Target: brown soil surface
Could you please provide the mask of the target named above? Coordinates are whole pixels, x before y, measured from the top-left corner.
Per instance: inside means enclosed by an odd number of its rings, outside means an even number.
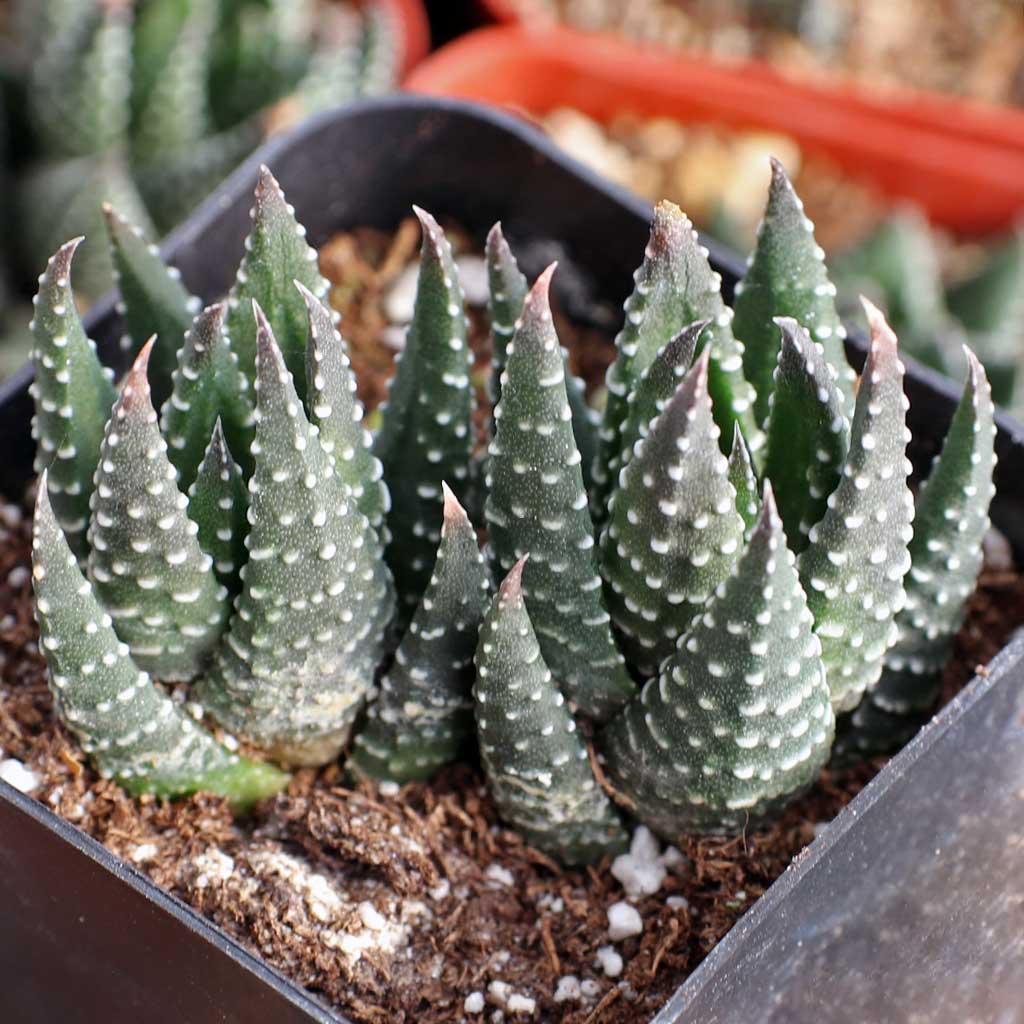
[[[605,863],[586,870],[563,870],[500,824],[477,769],[467,765],[451,767],[430,785],[348,789],[337,766],[297,773],[287,792],[259,807],[250,820],[234,822],[224,801],[202,795],[170,805],[148,797],[135,801],[94,773],[72,739],[54,717],[32,614],[29,517],[13,506],[0,508],[0,758],[16,758],[39,779],[32,795],[126,860],[307,989],[356,1021],[377,1024],[437,1024],[461,1019],[606,1024],[647,1021],[743,913],[880,768],[881,758],[839,777],[825,771],[815,788],[771,826],[734,839],[683,838],[666,860],[669,871],[659,892],[633,901],[643,920],[643,933],[613,944],[622,959],[621,974],[609,977],[598,963],[598,950],[609,945],[607,908],[627,897]],[[943,681],[947,699],[993,656],[1024,617],[1024,579],[1014,573],[985,570]],[[339,303],[368,403],[379,401],[382,381],[367,377],[368,366],[390,366],[390,356],[374,351],[381,324],[373,308],[384,286],[368,272],[361,295]],[[373,273],[394,246],[405,245],[403,264],[415,246],[415,236],[401,230],[394,240],[363,232],[351,252],[365,254],[376,237],[378,259],[363,261]],[[597,381],[608,350],[580,337],[587,380]],[[571,974],[581,985],[576,999],[555,1001],[560,981]],[[326,248],[326,263],[348,244],[340,238]],[[483,337],[480,317],[475,318],[476,341]]]

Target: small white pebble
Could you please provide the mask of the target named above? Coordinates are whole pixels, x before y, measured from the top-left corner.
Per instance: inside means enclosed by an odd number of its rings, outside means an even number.
[[[502,885],[510,886],[514,886],[514,878],[511,872],[504,867],[496,863],[492,863],[485,871],[485,877]]]
[[[674,846],[669,845],[664,851],[659,858],[660,863],[670,870],[674,868],[681,867],[689,863],[689,859],[684,855]]]
[[[385,780],[380,782],[378,788],[380,795],[389,798],[397,796],[400,791],[400,787],[398,783],[392,780]]]
[[[679,909],[690,910],[690,903],[684,897],[676,895],[668,897],[666,901],[667,906],[674,910],[681,910]]]
[[[358,910],[361,918],[365,926],[370,929],[376,931],[382,930],[386,927],[387,921],[371,902],[367,901],[362,901],[358,906]]]
[[[130,860],[135,863],[144,863],[154,858],[158,852],[158,847],[153,843],[143,843],[136,847],[130,855]]]
[[[623,969],[623,960],[620,954],[611,946],[603,946],[598,948],[596,955],[596,960],[598,965],[607,977],[614,978],[619,976]]]
[[[518,993],[514,993],[509,997],[506,1008],[510,1013],[523,1013],[534,1014],[536,1007],[536,1001],[532,998]]]
[[[387,292],[384,299],[384,310],[386,318],[393,324],[398,324],[402,325],[411,323],[414,313],[419,265],[418,260],[407,266],[400,272]]]
[[[478,1014],[483,1011],[485,1004],[484,994],[479,991],[475,991],[466,996],[464,1003],[464,1012],[471,1014]]]
[[[19,589],[29,580],[29,571],[27,567],[18,565],[9,572],[7,579],[8,585],[13,589]]]
[[[636,908],[624,902],[616,902],[608,908],[607,915],[609,924],[608,933],[612,943],[643,932],[643,923],[639,913]]]
[[[466,303],[473,306],[485,306],[489,298],[488,272],[485,260],[479,256],[467,254],[458,257],[456,261],[460,283]]]
[[[601,990],[599,983],[593,979],[585,979],[581,984],[581,991],[583,995],[589,998],[593,998],[597,997]]]
[[[0,779],[21,792],[27,794],[35,790],[40,784],[40,779],[33,771],[27,768],[21,761],[14,758],[10,758],[0,762]]]
[[[569,974],[560,978],[556,987],[553,997],[554,1002],[558,1003],[570,1001],[579,1001],[582,994],[580,982],[577,976]]]
[[[511,994],[511,988],[509,984],[503,981],[497,980],[489,982],[488,989],[488,995],[497,1003],[502,1006],[505,1006]]]
[[[448,879],[443,879],[428,892],[432,900],[439,901],[445,899],[450,894],[451,888],[450,883]]]

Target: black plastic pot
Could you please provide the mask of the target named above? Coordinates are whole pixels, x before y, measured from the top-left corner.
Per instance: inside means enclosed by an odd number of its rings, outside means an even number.
[[[656,1017],[656,1022],[853,1021],[1024,1021],[1024,641],[1012,642],[840,815],[753,907]],[[457,102],[397,97],[328,114],[262,149],[168,241],[164,249],[196,293],[209,300],[225,292],[240,254],[259,161],[271,165],[317,245],[338,230],[357,225],[393,226],[417,202],[479,236],[499,217],[530,274],[558,255],[559,300],[573,316],[613,325],[646,239],[650,209],[572,162],[532,129],[504,115]],[[29,1024],[69,1021],[272,1024],[343,1021],[122,861],[35,802],[0,782],[0,1020]],[[0,435],[8,440],[8,453],[0,468],[0,491],[17,499],[31,474],[27,370],[0,387]],[[952,415],[958,389],[931,372],[912,367],[908,379],[916,466],[925,467]],[[999,493],[992,516],[1024,556],[1024,432],[1012,420],[1000,419]],[[89,326],[107,356],[114,358],[119,328],[109,300],[91,314]],[[730,290],[741,267],[712,244],[712,257]]]

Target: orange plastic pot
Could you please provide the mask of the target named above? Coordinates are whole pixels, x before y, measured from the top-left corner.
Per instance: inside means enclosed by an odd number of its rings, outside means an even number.
[[[869,182],[888,197],[916,201],[933,221],[962,233],[987,233],[1005,228],[1024,212],[1024,113],[936,95],[899,91],[879,93],[829,81],[793,81],[762,62],[726,63],[631,42],[612,35],[590,34],[559,27],[537,28],[512,26],[481,29],[444,47],[415,69],[405,84],[414,91],[472,99],[541,115],[559,106],[574,107],[603,123],[624,112],[737,128],[771,130],[791,136],[806,151],[827,155],[850,176]]]
[[[422,61],[430,50],[430,38],[428,17],[422,0],[378,0],[379,4],[390,13],[401,28],[402,38],[402,69],[404,75]]]

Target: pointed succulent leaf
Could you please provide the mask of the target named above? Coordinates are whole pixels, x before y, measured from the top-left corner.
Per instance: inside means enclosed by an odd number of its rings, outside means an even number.
[[[121,292],[127,336],[125,347],[135,354],[153,333],[158,337],[150,362],[151,386],[156,404],[162,404],[170,394],[173,374],[182,340],[200,306],[199,300],[189,294],[181,282],[180,271],[164,263],[156,246],[148,242],[142,230],[131,224],[107,203],[103,208],[111,249],[115,281]]]
[[[838,389],[831,367],[808,333],[795,319],[779,317],[776,321],[782,340],[774,376],[774,390],[771,398],[765,461],[765,474],[772,482],[791,549],[798,554],[806,547],[809,529],[825,515],[827,500],[838,484],[849,446],[849,425],[844,414],[844,401]]]
[[[982,561],[982,543],[989,526],[988,510],[993,495],[994,443],[996,432],[991,392],[982,364],[967,348],[968,379],[942,449],[918,495],[914,523],[914,535],[909,547],[911,569],[905,580],[907,603],[896,617],[897,641],[886,655],[882,677],[839,731],[843,749],[863,757],[895,749],[923,720],[938,698],[942,671],[951,654],[954,637],[963,622],[966,601],[974,589]]]
[[[895,617],[905,603],[903,579],[911,563],[907,547],[912,536],[913,498],[906,481],[912,467],[905,455],[909,434],[905,424],[908,403],[903,391],[904,367],[898,356],[896,338],[880,312],[865,301],[871,327],[870,348],[858,392],[849,449],[839,484],[828,498],[826,516],[808,532],[809,545],[800,556],[800,573],[822,645],[833,705],[837,711],[850,710],[880,677],[884,655],[896,637]]]
[[[433,216],[415,207],[423,235],[414,317],[390,389],[373,451],[383,466],[392,498],[386,522],[391,535],[386,555],[398,588],[400,622],[410,618],[428,583],[438,540],[443,504],[440,482],[443,478],[459,485],[466,481],[473,443],[472,428],[473,392],[470,378],[472,358],[467,341],[467,326],[462,294],[450,246]]]
[[[493,410],[500,399],[501,379],[507,359],[506,348],[513,335],[529,288],[505,239],[499,222],[494,225],[488,235],[485,250],[488,274],[492,348],[492,365],[489,388]],[[592,485],[592,470],[598,454],[599,417],[587,401],[584,383],[570,371],[567,352],[563,348],[567,396],[572,416],[573,433],[581,456],[584,485],[588,492]]]
[[[604,468],[623,451],[622,428],[628,413],[628,397],[645,369],[652,363],[658,351],[686,325],[705,318],[710,322],[701,339],[711,352],[710,382],[718,424],[731,432],[733,420],[740,422],[753,450],[759,449],[762,437],[753,419],[753,393],[743,376],[743,347],[735,340],[730,325],[733,313],[725,306],[720,292],[721,277],[709,267],[707,250],[701,245],[691,222],[675,204],[665,201],[658,203],[643,261],[635,274],[636,287],[625,305],[626,323],[616,339],[617,355],[607,374],[608,397],[602,421],[601,454],[594,467],[595,489],[592,509],[597,520],[603,520],[607,497],[616,484]]]
[[[203,0],[150,0],[137,11],[133,36],[133,155],[141,162],[156,160],[193,144],[207,133],[210,123],[207,95],[207,82],[212,36],[216,21],[216,5]]]
[[[31,430],[36,441],[35,470],[38,474],[48,469],[47,484],[54,512],[74,551],[84,554],[93,479],[105,425],[116,396],[109,372],[100,365],[94,342],[87,337],[76,307],[70,281],[71,262],[81,239],[75,239],[63,246],[49,261],[39,280],[39,290],[34,299],[32,362],[35,376],[31,389],[35,407]]]
[[[316,251],[305,242],[306,229],[295,219],[294,210],[266,165],[260,168],[252,216],[252,230],[246,241],[246,251],[229,296],[226,330],[232,349],[237,353],[241,369],[250,379],[254,379],[256,326],[253,316],[253,301],[258,302],[272,326],[286,365],[298,385],[300,400],[305,393],[305,358],[308,324],[307,306],[294,284],[301,282],[320,300],[326,302],[329,286],[318,270]]]
[[[334,5],[322,9],[318,48],[310,55],[308,67],[290,99],[283,102],[296,104],[298,116],[307,116],[351,100],[360,95],[363,53],[365,37],[364,19],[360,13],[347,5]]]
[[[433,576],[396,653],[394,663],[382,680],[380,696],[370,708],[366,727],[356,738],[349,764],[356,774],[399,781],[428,778],[444,765],[459,758],[474,732],[472,695],[473,661],[481,620],[489,604],[490,583],[473,526],[452,492],[444,485],[444,518]]]
[[[332,311],[298,281],[297,286],[307,306],[309,319],[306,365],[307,404],[310,423],[318,427],[321,445],[334,460],[336,470],[342,482],[350,488],[358,508],[379,533],[390,506],[389,490],[383,479],[383,467],[372,451],[372,439],[363,422],[364,410],[356,395],[356,381],[343,338],[335,326]]]
[[[508,570],[528,552],[531,559],[525,573],[524,590],[541,649],[568,696],[588,715],[605,719],[628,699],[634,688],[612,635],[609,617],[603,603],[593,540],[593,532],[566,395],[563,360],[547,299],[553,265],[540,276],[527,298],[508,355],[501,400],[495,412],[498,431],[490,447],[489,492],[485,510],[493,549],[502,567]]]
[[[814,238],[813,226],[781,163],[773,157],[771,182],[765,215],[758,230],[756,247],[744,279],[736,287],[734,331],[744,344],[744,373],[756,392],[755,413],[758,424],[764,427],[768,420],[770,399],[779,351],[779,336],[775,317],[794,318],[812,337],[839,390],[846,416],[853,413],[855,374],[846,359],[843,341],[845,334],[835,304],[836,288],[828,278],[823,251]]]
[[[395,22],[395,12],[386,5],[378,4],[365,9],[359,93],[364,96],[370,96],[389,91],[398,80],[401,69],[402,58],[399,27]]]
[[[734,429],[733,445],[729,460],[728,478],[736,492],[736,506],[745,526],[745,535],[749,540],[749,535],[756,524],[760,515],[760,502],[758,496],[757,481],[754,473],[748,448],[738,425]]]
[[[178,364],[172,375],[172,391],[161,411],[161,427],[169,445],[169,456],[178,472],[179,485],[185,490],[190,486],[203,459],[215,423],[220,420],[232,451],[239,451],[243,469],[248,476],[252,468],[250,449],[253,433],[253,412],[248,379],[239,370],[237,357],[231,349],[224,331],[225,305],[221,303],[206,308],[196,318],[184,336],[184,342],[178,353]]]
[[[33,543],[33,579],[42,650],[49,668],[51,689],[58,714],[106,778],[112,778],[133,794],[152,793],[169,798],[203,789],[225,797],[241,808],[282,789],[288,776],[273,767],[244,759],[224,748],[167,695],[156,688],[148,675],[133,661],[68,546],[50,504],[43,473],[37,499]]]
[[[622,852],[628,841],[617,813],[593,776],[585,743],[544,658],[524,600],[521,560],[511,569],[483,620],[476,655],[476,680],[473,691],[481,755],[489,785],[500,814],[538,848],[568,864],[591,863],[608,853]]]
[[[71,17],[46,37],[40,51],[31,62],[27,95],[30,121],[36,134],[38,150],[51,159],[103,152],[122,141],[128,129],[130,82],[131,11],[122,3],[93,3],[88,14]]]
[[[322,764],[336,758],[349,733],[383,654],[385,635],[393,607],[393,590],[376,534],[355,507],[307,419],[267,318],[257,305],[257,395],[254,473],[250,481],[248,561],[243,571],[243,589],[210,673],[196,687],[199,700],[224,726],[267,750],[278,761],[293,764]]]
[[[240,591],[240,571],[246,560],[244,539],[248,531],[247,517],[248,493],[242,471],[233,458],[225,438],[219,417],[215,423],[210,441],[194,480],[188,490],[189,501],[188,510],[189,518],[198,525],[197,540],[201,549],[213,559],[214,571],[219,581],[227,588],[229,596],[233,597]]]
[[[646,676],[654,673],[739,556],[743,541],[744,523],[737,511],[735,492],[728,478],[728,462],[720,450],[708,387],[710,353],[706,348],[662,411],[653,421],[624,469],[620,485],[611,498],[609,521],[601,537],[601,566],[608,586],[608,606],[635,669]]]
[[[160,433],[147,379],[148,360],[153,340],[144,346],[124,379],[100,448],[89,530],[89,573],[99,598],[109,611],[118,635],[128,643],[135,663],[163,680],[187,680],[198,674],[219,637],[228,613],[227,592],[214,575],[212,559],[202,551],[196,538],[197,526],[187,516],[188,499],[176,487],[176,473],[167,456],[167,445]]]
[[[766,484],[761,514],[746,550],[662,669],[600,737],[612,785],[635,804],[635,816],[661,835],[672,840],[687,832],[736,832],[785,805],[813,782],[828,756],[834,732],[834,719],[818,638],[770,490]]]
[[[659,350],[655,358],[639,378],[627,401],[627,410],[622,432],[622,451],[611,458],[608,468],[617,484],[622,466],[631,459],[636,442],[646,434],[652,421],[661,413],[678,388],[680,382],[692,365],[700,335],[709,323],[705,320],[687,326]]]

